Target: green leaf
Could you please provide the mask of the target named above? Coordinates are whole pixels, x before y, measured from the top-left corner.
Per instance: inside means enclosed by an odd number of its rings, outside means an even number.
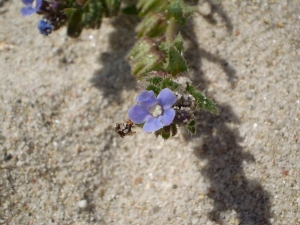
[[[155,135],[158,137],[159,135],[162,136],[163,139],[168,140],[166,139],[170,138],[171,134],[171,124],[170,126],[166,126],[157,131],[155,131]],[[172,136],[174,136],[173,134]]]
[[[178,132],[178,130],[176,124],[171,123],[173,124],[169,125],[171,126],[171,130],[172,136],[175,136]]]
[[[116,16],[118,13],[120,8],[121,2],[121,0],[102,0],[102,4],[103,4],[105,10],[104,10],[107,17]]]
[[[165,53],[167,54],[169,50],[170,47],[172,46],[176,47],[179,52],[182,53],[183,53],[184,50],[183,39],[180,33],[179,33],[174,41],[170,44],[166,42],[162,42],[159,46],[159,49]]]
[[[166,10],[168,3],[168,1],[164,0],[165,1],[159,0],[139,0],[137,4],[137,8],[138,8],[140,12],[139,11],[139,16],[142,17],[146,16],[148,13],[153,12],[163,12]]]
[[[194,120],[192,121],[187,125],[190,126],[195,126],[196,124],[196,122]]]
[[[196,132],[196,128],[193,126],[187,126],[187,130],[192,134],[195,134]]]
[[[190,122],[186,127],[188,131],[192,134],[195,134],[196,130],[196,123],[194,120]]]
[[[170,45],[168,43],[164,42],[163,42],[159,45],[159,49],[163,52],[167,54],[170,47]]]
[[[184,49],[183,43],[183,39],[180,33],[179,33],[173,43],[173,44],[181,54],[183,53]]]
[[[214,114],[218,114],[218,111],[215,104],[214,103],[211,99],[205,97],[202,93],[198,91],[192,86],[188,83],[187,84],[186,91],[192,95],[195,99],[195,104],[198,110],[203,109],[209,111]]]
[[[83,13],[82,20],[82,24],[87,27],[90,28],[99,29],[101,25],[102,19],[103,9],[104,11],[103,6],[100,1],[96,0],[89,0],[86,11],[87,12]]]
[[[168,88],[172,90],[172,91],[176,91],[178,89],[179,85],[179,84],[173,81],[169,78],[165,78],[161,83],[161,89]]]
[[[126,7],[122,9],[122,13],[129,15],[137,15],[139,12],[135,4],[133,5],[131,5]]]
[[[71,20],[71,17],[73,14],[77,9],[75,8],[66,8],[65,10],[64,8],[64,12],[69,20],[70,18]]]
[[[161,90],[160,88],[152,84],[151,84],[147,86],[146,90],[151,91],[151,90],[156,94],[154,95],[158,95]]]
[[[168,62],[165,66],[165,69],[166,71],[174,76],[181,72],[187,72],[188,70],[187,64],[183,56],[179,50],[174,46],[171,46],[168,53]]]
[[[153,41],[149,38],[145,38],[141,40],[136,44],[128,55],[127,58],[131,66],[133,75],[135,75],[139,78],[145,77],[149,71],[158,71],[162,69],[163,62],[164,58],[162,54],[159,52],[157,47],[154,41]]]
[[[83,28],[82,23],[81,25],[82,12],[81,10],[73,9],[73,13],[72,10],[66,12],[70,15],[69,16],[68,18],[70,18],[68,22],[67,29],[67,35],[74,38],[77,38],[80,34]]]
[[[162,82],[163,78],[161,77],[155,77],[157,76],[153,77],[147,78],[147,80],[150,84],[157,85]]]
[[[181,0],[173,0],[169,5],[167,8],[168,11],[171,16],[173,16],[178,24],[183,25],[185,24],[187,20],[193,13],[196,9],[195,7],[188,6]]]
[[[137,60],[142,57],[146,54],[152,49],[155,44],[150,38],[144,38],[140,40],[139,40],[132,49],[127,56],[128,60]]]
[[[132,65],[133,74],[139,76],[137,77],[141,78],[147,75],[148,72],[155,70],[159,70],[162,66],[162,62],[163,58],[162,55],[155,51],[150,51],[149,53],[139,60],[137,61],[133,61],[131,65]]]
[[[161,135],[165,140],[169,138],[171,134],[170,126],[166,126],[165,128],[164,126],[161,130]]]
[[[138,33],[137,36],[140,37],[144,36],[153,37],[161,36],[165,31],[167,26],[167,22],[165,17],[163,14],[159,13],[151,13],[140,22],[136,29],[137,33]]]

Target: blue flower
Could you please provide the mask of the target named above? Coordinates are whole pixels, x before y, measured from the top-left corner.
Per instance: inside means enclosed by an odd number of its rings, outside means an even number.
[[[39,11],[40,8],[42,4],[42,0],[36,0],[36,4],[34,9],[33,6],[33,1],[35,0],[22,0],[23,4],[27,5],[25,6],[27,7],[22,7],[20,11],[20,13],[24,16],[28,16],[38,11]]]
[[[51,35],[52,29],[53,31],[53,26],[49,24],[45,21],[44,20],[40,20],[37,27],[38,28],[40,33],[46,35],[47,37],[50,33]]]
[[[175,116],[175,110],[171,108],[177,100],[175,95],[170,89],[166,88],[161,91],[157,97],[157,99],[153,91],[144,91],[136,97],[137,104],[130,108],[128,112],[128,116],[133,122],[137,124],[141,124],[145,122],[143,129],[146,132],[151,132],[156,131],[160,129],[165,126],[167,126],[171,124]]]

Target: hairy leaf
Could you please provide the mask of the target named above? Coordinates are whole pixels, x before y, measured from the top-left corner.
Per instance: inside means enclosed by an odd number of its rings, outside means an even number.
[[[140,22],[136,29],[138,34],[136,35],[139,37],[145,36],[152,37],[156,37],[162,35],[165,31],[167,26],[167,22],[165,17],[163,14],[159,13],[151,13]]]
[[[138,8],[140,12],[139,11],[139,16],[142,17],[146,16],[148,13],[153,12],[164,12],[166,9],[168,5],[168,1],[166,0],[139,0],[139,2],[137,4],[137,8]]]
[[[80,34],[83,28],[82,23],[81,25],[82,12],[81,10],[73,9],[75,10],[70,10],[67,12],[69,15],[68,19],[69,18],[70,18],[68,22],[67,29],[67,34],[68,36],[76,38],[79,37]]]
[[[197,91],[194,87],[187,83],[186,91],[192,95],[195,99],[196,107],[199,109],[203,109],[209,111],[214,114],[218,114],[218,111],[214,103],[211,99],[205,97],[201,92]]]
[[[175,76],[179,73],[182,72],[187,72],[188,70],[187,64],[182,54],[175,46],[171,46],[168,52],[168,61],[165,67],[166,72],[167,72]]]
[[[185,24],[187,20],[192,14],[195,10],[195,8],[190,6],[188,6],[181,0],[174,0],[168,5],[167,9],[170,15],[174,17],[177,23],[181,25]]]

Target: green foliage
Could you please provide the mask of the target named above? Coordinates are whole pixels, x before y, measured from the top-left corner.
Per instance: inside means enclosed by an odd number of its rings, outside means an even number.
[[[183,39],[180,33],[179,33],[173,43],[173,46],[177,48],[180,53],[183,54],[184,48],[183,43]]]
[[[169,50],[170,47],[172,46],[176,47],[177,50],[182,54],[183,54],[184,48],[183,43],[183,39],[180,33],[176,36],[175,40],[174,40],[170,43],[166,42],[162,42],[159,46],[159,49],[165,53],[168,54]]]
[[[129,15],[138,15],[138,10],[136,6],[137,5],[131,5],[126,7],[125,6],[122,10],[122,13]]]
[[[168,6],[167,9],[170,15],[174,17],[176,21],[179,25],[184,25],[189,17],[191,16],[196,9],[195,8],[195,7],[188,6],[185,4],[184,4],[183,0],[172,0]]]
[[[159,52],[155,42],[148,38],[145,38],[141,40],[137,42],[137,43],[133,48],[127,57],[131,66],[133,75],[137,76],[139,78],[146,76],[148,72],[156,70],[159,70],[162,66],[163,59],[163,55]]]
[[[168,54],[168,61],[164,68],[166,72],[167,72],[175,76],[179,73],[183,72],[187,72],[188,70],[187,64],[182,54],[175,46],[171,46],[169,49]]]
[[[88,27],[98,29],[100,28],[102,20],[103,8],[103,6],[101,2],[97,0],[89,0],[87,6],[88,9],[87,9],[85,13],[83,13],[82,19],[81,21],[82,25]]]
[[[174,124],[172,124],[170,125],[171,129],[172,136],[173,136],[177,135],[178,131],[177,126]]]
[[[82,24],[81,23],[82,14],[82,10],[78,9],[74,9],[70,8],[72,9],[65,10],[68,17],[69,18],[67,28],[67,35],[74,38],[79,37],[83,28]]]
[[[118,14],[120,8],[121,2],[121,0],[101,0],[104,7],[104,11],[106,16],[108,17],[115,16]]]
[[[108,17],[115,16],[118,14],[122,0],[78,0],[76,1],[70,0],[67,5],[70,7],[63,9],[66,15],[68,20],[67,27],[67,35],[75,38],[79,36],[83,28],[88,28],[99,29],[101,25],[102,19],[104,15]]]
[[[147,86],[146,90],[151,91],[151,90],[156,94],[154,95],[158,95],[161,90],[160,88],[152,84],[151,84]]]
[[[155,85],[159,85],[163,80],[163,78],[162,77],[152,76],[154,77],[149,77],[147,80],[150,84]]]
[[[161,87],[161,89],[168,88],[172,90],[172,91],[176,91],[179,87],[179,84],[173,81],[171,78],[167,77],[165,78],[164,78],[160,85]]]
[[[138,34],[136,35],[139,37],[146,36],[151,37],[155,37],[163,35],[166,29],[167,25],[167,21],[165,15],[164,15],[161,13],[150,13],[148,16],[143,19],[137,27],[136,30]]]
[[[217,110],[216,106],[211,99],[205,97],[202,93],[198,91],[192,86],[188,83],[187,84],[186,91],[192,95],[195,99],[195,103],[198,110],[203,109],[209,111],[214,114],[218,114],[218,110]]]
[[[158,94],[161,90],[165,88],[168,88],[173,91],[179,90],[178,89],[180,85],[172,80],[170,77],[162,77],[154,76],[146,79],[147,82],[149,83],[146,88],[148,90],[153,90],[156,95],[158,95]]]
[[[175,19],[178,24],[182,25],[193,12],[193,8],[184,4],[183,0],[139,0],[136,5],[132,5],[125,8],[121,11],[128,14],[139,14],[143,19],[137,28],[138,37],[165,37],[168,42],[173,40],[173,34],[176,29],[173,22]],[[122,0],[65,0],[61,7],[56,13],[55,8],[49,8],[49,12],[42,13],[46,19],[49,18],[55,19],[62,9],[67,17],[67,34],[72,37],[78,37],[84,28],[91,28],[96,29],[100,28],[101,22],[103,16],[110,17],[115,16],[119,13]],[[54,30],[59,28],[61,26],[55,25]]]
[[[192,134],[195,134],[196,130],[196,123],[193,119],[186,127],[188,131]]]
[[[168,1],[166,0],[139,0],[137,4],[137,8],[139,9],[139,16],[142,17],[146,16],[148,13],[155,12],[164,12],[166,9],[168,5]]]
[[[172,125],[166,126],[155,132],[155,135],[158,136],[162,136],[162,138],[166,140],[170,138],[171,136],[175,136],[178,132],[177,127],[175,124],[170,124]]]
[[[163,42],[158,46],[154,40],[149,38],[145,38],[140,41],[136,44],[128,55],[128,60],[131,65],[133,74],[140,78],[144,77],[147,73],[154,70],[158,70],[163,71],[174,76],[180,73],[189,71],[188,70],[187,64],[183,56],[183,48],[184,50],[182,35],[178,34],[174,41],[170,43]]]

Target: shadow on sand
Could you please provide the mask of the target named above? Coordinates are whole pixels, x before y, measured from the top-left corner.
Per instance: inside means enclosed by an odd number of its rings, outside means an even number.
[[[229,104],[217,104],[219,111],[219,116],[215,116],[209,113],[203,112],[199,112],[198,116],[201,123],[198,128],[197,134],[192,137],[185,135],[187,141],[199,142],[194,144],[194,154],[200,160],[206,159],[208,162],[205,167],[201,169],[201,174],[209,180],[210,186],[208,193],[208,197],[212,199],[214,203],[214,207],[209,216],[210,219],[221,224],[224,221],[221,213],[224,212],[234,210],[239,220],[239,224],[252,225],[270,225],[270,195],[257,180],[248,180],[243,170],[243,161],[250,162],[255,162],[254,156],[245,152],[242,146],[243,139],[239,136],[239,130],[227,124],[239,124],[238,116],[234,112]],[[194,31],[194,24],[192,19],[187,26],[182,29],[182,34],[185,40],[189,42],[189,46],[185,53],[186,58],[189,63],[189,67],[193,75],[191,78],[194,84],[200,84],[200,90],[204,90],[209,86],[209,81],[203,76],[201,59],[205,59],[221,67],[233,89],[237,84],[236,71],[225,59],[213,54],[202,48],[198,44],[196,35]],[[220,16],[225,24],[229,35],[232,33],[233,27],[230,19],[220,5],[217,4],[213,1],[207,1],[212,6],[212,13],[205,19],[213,25],[215,22],[214,16]]]
[[[126,56],[135,43],[136,41],[135,34],[134,30],[138,22],[137,17],[133,16],[120,15],[116,18],[112,18],[112,25],[116,28],[113,32],[109,34],[109,40],[110,44],[111,52],[103,52],[98,59],[100,64],[103,65],[103,69],[95,71],[90,81],[96,88],[103,92],[104,97],[110,101],[120,103],[121,99],[121,94],[123,90],[131,90],[136,88],[137,84],[136,80],[131,74],[130,68],[129,64],[126,59]]]

